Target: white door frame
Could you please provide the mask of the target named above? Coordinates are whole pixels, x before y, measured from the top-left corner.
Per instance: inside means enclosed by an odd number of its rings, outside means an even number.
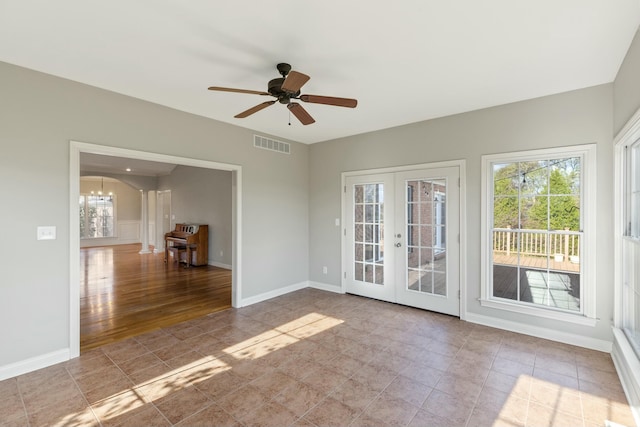
[[[466,160],[456,160],[436,162],[402,166],[343,172],[341,175],[341,222],[342,226],[341,239],[341,260],[342,264],[341,287],[341,292],[346,293],[347,249],[346,226],[346,222],[348,218],[348,202],[346,199],[346,178],[353,176],[403,172],[419,169],[424,169],[444,167],[458,167],[460,180],[460,267],[460,320],[466,320],[467,307],[466,298],[467,271],[466,266],[467,262],[466,211]]]
[[[242,300],[242,181],[242,167],[238,165],[146,152],[74,141],[70,142],[70,246],[69,250],[70,258],[70,313],[69,317],[70,339],[69,346],[71,359],[80,356],[80,251],[79,218],[77,212],[80,189],[80,153],[87,153],[167,163],[187,166],[228,171],[232,172],[232,306],[237,308]]]

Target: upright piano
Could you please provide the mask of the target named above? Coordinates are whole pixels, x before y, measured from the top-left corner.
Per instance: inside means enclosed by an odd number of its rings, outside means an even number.
[[[185,247],[187,258],[187,265],[199,266],[208,264],[208,225],[204,224],[176,224],[174,231],[165,234],[165,262],[168,258],[169,246],[180,246]]]

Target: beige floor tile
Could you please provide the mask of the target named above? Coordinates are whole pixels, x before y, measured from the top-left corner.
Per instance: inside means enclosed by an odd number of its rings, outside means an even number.
[[[84,400],[80,391],[74,382],[70,379],[56,383],[48,383],[44,384],[39,388],[31,389],[29,393],[22,392],[21,396],[26,409],[29,414],[47,407],[52,407],[67,401],[78,399]]]
[[[356,358],[340,353],[328,361],[319,362],[324,366],[331,370],[347,377],[349,377],[361,367],[362,362]]]
[[[472,361],[462,360],[454,360],[448,368],[447,372],[466,378],[473,381],[478,381],[483,382],[486,378],[490,370],[486,368],[479,366]]]
[[[332,398],[350,407],[359,413],[369,406],[380,393],[378,390],[375,390],[368,386],[353,379],[349,379],[335,390],[331,395]]]
[[[104,384],[113,382],[119,380],[123,382],[129,381],[127,377],[116,365],[109,365],[103,369],[90,372],[80,377],[75,379],[76,382],[81,391],[86,394],[88,392],[103,386]]]
[[[146,369],[161,362],[161,361],[156,355],[151,352],[148,352],[144,354],[135,358],[119,363],[118,362],[118,367],[127,375]]]
[[[338,401],[330,397],[322,401],[308,412],[304,417],[304,419],[319,427],[330,426],[343,426],[348,425],[357,417],[358,413],[357,411]]]
[[[245,425],[249,426],[276,427],[289,426],[299,417],[279,403],[271,401],[265,404],[250,415],[250,417],[244,420]]]
[[[445,372],[434,368],[426,367],[420,363],[415,362],[408,366],[404,369],[400,371],[400,375],[410,378],[414,380],[422,383],[427,386],[431,387],[435,387],[435,386]]]
[[[292,377],[279,370],[273,370],[250,382],[251,385],[255,387],[264,394],[272,398],[276,396],[289,386],[297,381]]]
[[[520,363],[532,366],[535,364],[536,357],[534,352],[529,349],[520,347],[515,342],[513,346],[512,343],[504,340],[496,356],[501,358],[506,359],[512,360]]]
[[[90,405],[98,402],[111,396],[133,389],[135,385],[126,377],[116,377],[113,381],[105,380],[104,384],[94,388],[87,392],[83,393],[85,398]]]
[[[219,406],[235,418],[242,421],[250,417],[253,412],[270,400],[269,398],[262,393],[256,388],[250,385],[246,385],[218,400],[217,402]]]
[[[169,421],[159,412],[155,406],[151,404],[148,404],[123,413],[119,416],[114,417],[110,419],[102,421],[102,427],[138,427],[142,426],[149,427],[163,427],[171,425]]]
[[[225,371],[217,374],[209,378],[195,384],[196,389],[197,388],[211,399],[216,401],[247,384],[248,380],[238,376],[229,371]]]
[[[367,413],[362,413],[354,420],[353,420],[349,427],[390,427],[390,425],[378,419],[373,417]]]
[[[628,405],[626,404],[615,402],[608,402],[604,399],[594,398],[582,395],[582,399],[583,413],[585,420],[601,424],[608,420],[625,426],[633,426],[635,421]]]
[[[423,409],[420,409],[408,425],[410,427],[459,427],[465,424],[457,421],[458,420],[453,419],[443,416],[436,415],[430,412]]]
[[[568,376],[557,373],[544,369],[536,367],[534,370],[533,377],[539,380],[558,385],[575,390],[579,390],[579,386],[578,379],[573,376]]]
[[[561,411],[534,403],[530,403],[527,414],[526,426],[538,427],[551,426],[563,427],[566,426],[582,426],[584,422],[582,418],[572,416]]]
[[[401,375],[394,379],[384,391],[385,395],[391,396],[395,398],[401,399],[417,407],[421,407],[433,389],[433,388]]]
[[[528,399],[529,397],[532,379],[530,376],[526,375],[513,376],[494,371],[490,371],[484,385],[500,391],[505,392],[524,399]]]
[[[544,355],[536,355],[535,367],[559,374],[571,377],[577,378],[577,366],[575,361],[570,361],[560,360],[556,357],[552,357]]]
[[[476,407],[473,411],[467,423],[466,427],[523,427],[525,423],[512,420],[503,416],[500,410],[490,409],[480,407]]]
[[[396,426],[404,426],[408,424],[417,412],[419,408],[401,399],[396,398],[383,392],[377,399],[373,401],[371,405],[365,409],[364,413],[374,419],[379,420],[385,425]]]
[[[320,366],[320,362],[316,361],[311,355],[306,355],[298,358],[292,359],[290,361],[279,366],[278,370],[279,369],[289,376],[300,380],[310,374],[314,370]]]
[[[94,414],[90,408],[86,406],[82,407],[79,405],[75,407],[59,406],[52,410],[53,408],[47,409],[34,413],[29,416],[29,426],[34,427],[67,426],[73,425],[86,426],[92,426],[99,427],[100,425]]]
[[[147,404],[139,392],[130,390],[116,395],[113,395],[108,398],[95,403],[91,405],[93,412],[99,420],[99,421],[104,422],[121,417],[132,411],[143,407]]]
[[[473,378],[465,378],[448,372],[443,374],[434,388],[438,390],[449,394],[458,396],[463,399],[471,400],[475,400],[481,391],[483,385],[483,381]]]
[[[525,424],[528,405],[528,400],[516,396],[510,393],[507,393],[485,386],[482,390],[476,402],[476,409],[482,409],[491,412],[495,412],[500,420],[512,422],[519,425]],[[578,401],[578,408],[580,407]]]
[[[321,401],[325,396],[324,394],[309,385],[299,381],[295,381],[273,399],[287,408],[297,416],[302,416]]]
[[[224,427],[240,427],[243,425],[238,421],[236,420],[219,406],[215,404],[211,404],[211,405],[192,415],[178,423],[176,426],[183,427],[209,427],[213,426]]]
[[[201,410],[212,403],[206,396],[195,388],[191,387],[166,396],[166,397],[155,402],[154,403],[158,410],[173,424],[177,423],[195,413]]]
[[[555,384],[538,381],[533,381],[531,388],[530,401],[534,403],[558,410],[566,413],[575,417],[582,417],[582,407],[580,393],[573,389],[561,386]]]
[[[106,366],[113,365],[114,362],[99,349],[95,349],[87,354],[83,354],[79,357],[71,360],[65,363],[66,368],[73,377],[79,377],[87,374],[91,372],[105,368]]]
[[[305,376],[302,381],[317,389],[324,394],[329,394],[336,388],[345,382],[349,378],[346,376],[338,373],[327,367],[319,365],[311,371],[309,375]]]
[[[516,377],[523,375],[531,376],[533,374],[534,366],[509,359],[507,359],[497,356],[494,360],[490,370],[495,371],[505,374]]]
[[[457,396],[447,394],[438,390],[434,390],[429,396],[421,408],[431,413],[450,420],[456,425],[463,425],[465,424],[473,409],[474,405],[474,400],[469,400],[460,398]]]
[[[397,375],[395,372],[387,371],[382,371],[376,366],[367,364],[363,366],[351,376],[353,379],[364,384],[377,391],[381,391],[385,388],[394,380]]]
[[[11,381],[7,381],[7,384],[11,384],[13,390],[10,390],[6,385],[0,394],[0,421],[5,420],[10,421],[26,417],[27,414],[18,390],[16,380]],[[2,382],[0,382],[0,387],[2,387]]]
[[[7,426],[77,424],[110,426],[165,426],[177,422],[181,426],[288,425],[306,427],[330,425],[373,426],[505,426],[540,425],[596,427],[606,420],[630,426],[634,421],[609,354],[467,323],[448,316],[349,295],[339,295],[308,288],[245,308],[227,310],[86,352],[80,358],[0,382],[0,424]]]

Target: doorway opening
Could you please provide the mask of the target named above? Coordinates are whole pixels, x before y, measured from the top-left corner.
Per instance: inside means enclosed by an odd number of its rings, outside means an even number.
[[[242,275],[241,260],[241,242],[239,238],[241,234],[241,166],[235,165],[138,151],[72,141],[70,141],[70,191],[71,211],[70,224],[71,228],[70,245],[70,313],[69,317],[70,333],[70,357],[77,357],[80,353],[80,227],[77,202],[80,196],[80,156],[85,153],[102,156],[107,156],[152,162],[157,162],[181,166],[230,172],[231,176],[231,244],[230,248],[231,258],[230,266],[232,271],[231,278],[231,306],[236,307],[241,303],[241,279]],[[141,257],[145,256],[161,258],[164,264],[164,250],[147,251],[150,239],[156,247],[164,243],[161,236],[163,227],[159,227],[160,223],[155,222],[158,226],[150,229],[147,223],[141,227],[142,241],[142,247],[139,253]],[[148,215],[143,196],[143,218]],[[210,266],[203,266],[203,270]]]

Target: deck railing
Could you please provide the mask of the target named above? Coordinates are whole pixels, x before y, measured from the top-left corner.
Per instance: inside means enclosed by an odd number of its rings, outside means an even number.
[[[563,258],[564,261],[573,260],[577,260],[580,252],[580,241],[581,233],[567,230],[552,231],[534,230],[508,229],[494,229],[493,234],[493,251],[499,253],[509,256],[518,253],[523,256],[549,257]]]

